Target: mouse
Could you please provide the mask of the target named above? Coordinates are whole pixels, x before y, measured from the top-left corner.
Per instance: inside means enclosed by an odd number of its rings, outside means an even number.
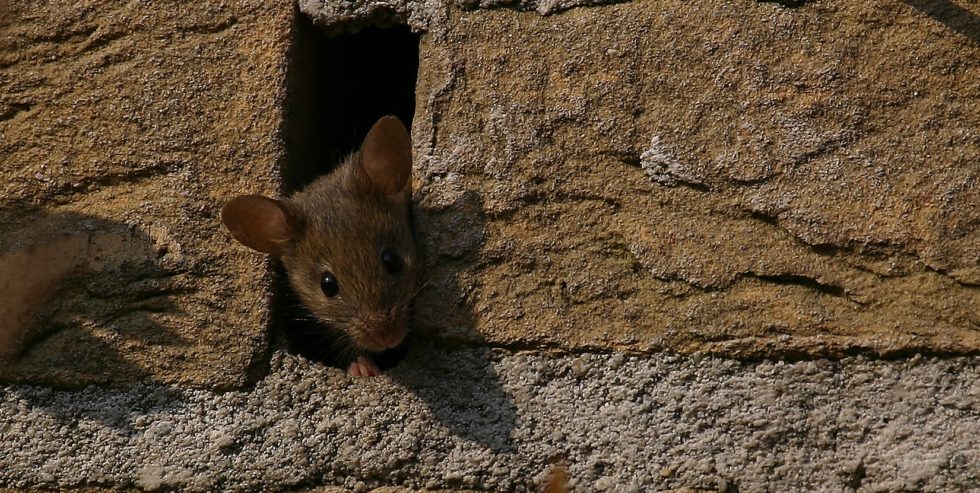
[[[419,259],[411,218],[412,188],[412,145],[408,130],[396,116],[384,116],[371,127],[359,148],[330,172],[316,179],[300,191],[279,199],[256,195],[237,196],[222,207],[221,220],[232,236],[244,246],[279,259],[289,286],[302,307],[315,321],[314,335],[287,332],[287,339],[320,346],[308,349],[308,354],[321,354],[357,378],[383,374],[378,362],[386,355],[402,350],[407,335],[411,301],[415,297]]]

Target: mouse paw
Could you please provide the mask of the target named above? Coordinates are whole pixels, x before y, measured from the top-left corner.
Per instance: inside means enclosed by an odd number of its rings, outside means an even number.
[[[348,374],[355,377],[369,377],[378,376],[382,374],[381,370],[375,362],[370,357],[358,356],[356,360],[351,363],[348,369]]]

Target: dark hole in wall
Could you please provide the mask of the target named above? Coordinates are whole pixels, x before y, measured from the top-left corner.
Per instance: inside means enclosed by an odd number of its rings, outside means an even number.
[[[415,91],[418,68],[420,34],[412,32],[407,25],[385,28],[365,27],[353,34],[325,36],[303,14],[297,14],[288,75],[286,123],[287,160],[282,173],[282,195],[288,195],[303,188],[320,176],[328,173],[359,147],[371,126],[383,115],[396,115],[410,130],[415,110]],[[281,265],[274,263],[275,278],[272,329],[286,336],[285,340],[292,351],[337,366],[346,366],[345,355],[328,354],[327,350],[336,351],[345,344],[332,338],[330,330],[317,324],[292,293]],[[390,358],[376,357],[382,367],[391,366],[403,353],[395,352]]]
[[[408,26],[385,28],[366,27],[356,33],[328,37],[321,34],[308,18],[298,15],[289,76],[287,119],[288,159],[283,174],[283,192],[287,194],[303,187],[317,177],[329,171],[346,156],[358,148],[366,133],[377,119],[386,115],[397,115],[410,129],[414,113],[420,34],[411,32]]]

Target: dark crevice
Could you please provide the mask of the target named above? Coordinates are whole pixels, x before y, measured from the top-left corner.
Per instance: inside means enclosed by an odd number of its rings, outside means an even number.
[[[808,288],[823,294],[846,299],[858,305],[865,305],[866,303],[859,301],[848,295],[846,289],[840,286],[820,282],[813,278],[796,274],[785,274],[769,275],[750,272],[737,273],[736,279],[756,279],[767,283],[781,285],[793,285]],[[666,276],[654,274],[654,278],[666,282],[680,282],[703,293],[721,292],[729,289],[734,282],[725,282],[720,285],[703,285],[678,276]]]
[[[963,288],[972,289],[980,289],[980,283],[974,283],[956,278],[947,271],[943,269],[933,267],[923,262],[921,263],[925,268],[928,271],[951,280]]]
[[[823,360],[838,360],[848,358],[862,357],[879,361],[901,361],[916,357],[925,357],[946,360],[955,358],[980,356],[980,349],[950,350],[937,350],[926,346],[910,347],[898,347],[878,348],[848,345],[844,346],[833,346],[810,350],[803,350],[782,345],[773,344],[769,347],[765,347],[749,350],[748,354],[740,355],[734,355],[730,348],[702,350],[701,354],[727,359],[737,360],[749,364],[767,361],[780,361],[788,363]],[[737,343],[739,339],[734,339],[729,342]]]
[[[847,482],[847,486],[855,491],[859,490],[861,487],[867,474],[863,458],[862,458],[854,469],[849,475]]]
[[[532,0],[483,3],[472,0],[464,0],[455,4],[464,11],[485,11],[508,10],[520,12],[535,12],[544,17],[557,14],[575,9],[597,8],[607,6],[628,3],[632,0],[586,0],[582,2],[570,2],[566,4],[561,2],[556,2],[552,4],[547,4],[541,0]]]
[[[784,285],[793,285],[805,287],[832,296],[846,298],[846,291],[842,287],[830,284],[822,283],[812,278],[804,276],[792,274],[769,275],[765,275],[754,273],[743,273],[740,277],[754,278],[769,283]]]
[[[98,25],[88,25],[75,30],[63,30],[50,34],[40,34],[32,37],[30,40],[33,44],[45,42],[63,43],[68,42],[74,43],[79,42],[89,37],[98,30]]]
[[[712,191],[711,187],[705,184],[697,182],[687,181],[682,180],[678,179],[675,186],[679,186],[689,188],[701,192],[707,193]]]
[[[91,191],[103,188],[127,184],[135,184],[150,178],[171,173],[180,168],[182,163],[170,161],[163,161],[145,165],[135,165],[131,168],[122,171],[105,173],[95,177],[84,177],[68,182],[63,183],[52,191],[57,194],[69,194],[79,190],[86,190]]]
[[[372,27],[363,28],[355,34],[347,34],[329,37],[322,35],[307,17],[297,15],[288,77],[287,128],[288,158],[283,174],[283,194],[299,190],[319,176],[327,173],[349,154],[356,150],[372,125],[383,115],[396,115],[410,129],[414,115],[420,34],[412,32],[408,26],[398,26],[384,29]]]
[[[839,246],[828,243],[820,243],[818,244],[809,245],[810,249],[815,253],[822,256],[832,256],[836,255],[842,251],[842,250]]]
[[[756,186],[764,184],[770,181],[778,175],[774,173],[769,175],[756,178],[747,178],[743,179],[741,178],[729,177],[729,181],[739,186],[748,187]]]
[[[465,64],[458,60],[454,60],[450,68],[448,80],[446,84],[434,91],[430,98],[429,108],[431,129],[427,150],[431,153],[435,148],[439,138],[440,123],[450,106],[451,96],[465,75]]]
[[[238,22],[237,16],[230,16],[219,22],[212,24],[195,24],[190,26],[182,27],[180,30],[184,32],[199,34],[212,34],[221,32],[235,26]]]
[[[4,121],[11,120],[20,113],[30,111],[32,107],[32,105],[28,103],[11,103],[6,105],[0,106],[0,121]]]
[[[760,211],[751,211],[749,215],[751,218],[782,230],[784,229],[778,224],[778,219],[776,216]]]
[[[651,176],[649,171],[643,167],[640,155],[634,152],[616,151],[601,151],[598,155],[614,159],[630,167],[638,169],[645,173],[653,184],[663,186],[668,188],[683,187],[706,193],[714,190],[708,185],[690,177],[680,176],[667,172],[662,175],[663,179],[659,179]]]
[[[115,41],[127,36],[127,33],[121,32],[108,34],[90,39],[88,43],[83,45],[76,53],[78,54],[96,51],[106,47]]]
[[[618,151],[604,151],[597,153],[601,156],[605,156],[619,161],[631,167],[641,169],[641,161],[639,153]]]
[[[900,257],[920,263],[928,270],[952,280],[965,287],[977,287],[977,285],[968,283],[953,277],[943,270],[929,267],[916,252],[906,250],[906,244],[885,241],[856,243],[848,241],[843,244],[823,243],[808,243],[781,225],[777,216],[763,211],[750,211],[748,217],[777,229],[789,235],[794,242],[817,255],[825,257],[857,257],[852,261],[843,260],[850,267],[875,276],[879,278],[902,277],[906,274],[896,275],[887,275],[861,264],[865,261],[878,261],[893,260]]]
[[[792,166],[795,168],[802,168],[819,158],[840,150],[853,143],[853,136],[850,133],[832,138],[820,143],[816,148],[793,156],[793,161]]]

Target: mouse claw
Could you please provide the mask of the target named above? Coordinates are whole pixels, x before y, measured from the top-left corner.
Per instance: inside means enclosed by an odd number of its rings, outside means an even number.
[[[374,361],[370,358],[362,356],[358,356],[356,360],[351,363],[348,369],[348,374],[355,377],[369,377],[378,376],[382,374],[381,370]]]

